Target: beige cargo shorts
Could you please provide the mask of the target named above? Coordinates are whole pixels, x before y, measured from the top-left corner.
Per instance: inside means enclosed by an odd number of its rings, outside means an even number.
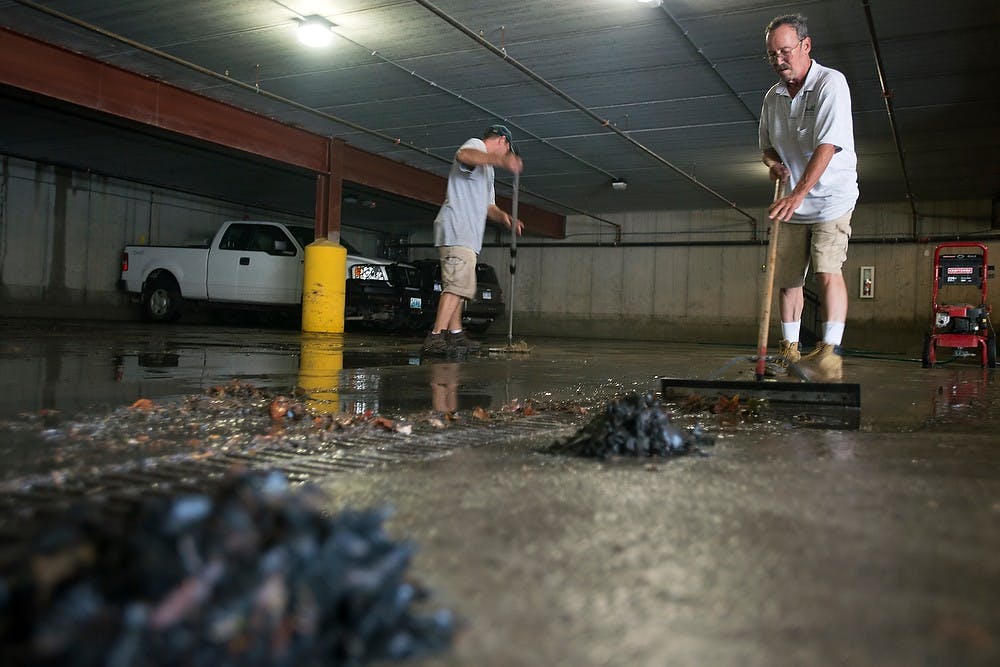
[[[813,273],[823,273],[840,274],[847,257],[848,242],[851,234],[851,223],[852,211],[839,218],[831,221],[810,224],[792,223],[782,223],[779,230],[775,282],[776,287],[789,288],[804,286],[807,272],[812,268]]]
[[[471,249],[458,246],[440,246],[439,251],[441,271],[442,292],[448,292],[467,299],[475,298],[477,286],[476,273],[477,254]]]

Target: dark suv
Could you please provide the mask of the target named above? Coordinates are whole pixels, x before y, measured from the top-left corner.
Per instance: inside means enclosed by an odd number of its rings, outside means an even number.
[[[419,328],[424,320],[428,307],[422,298],[421,275],[413,265],[384,259],[375,259],[364,257],[344,239],[339,242],[348,250],[347,265],[348,274],[346,282],[345,319],[349,321],[359,321],[366,325],[388,330],[411,329]]]
[[[365,257],[345,239],[341,238],[339,243],[347,250],[345,296],[345,321],[388,330],[421,328],[425,319],[426,306],[422,298],[422,276],[413,265],[386,259]],[[288,227],[303,248],[313,242],[314,234],[312,227]]]
[[[466,301],[462,317],[463,327],[475,333],[484,333],[494,320],[502,318],[505,311],[504,296],[497,274],[491,265],[480,263],[476,266],[477,291],[475,299]],[[441,284],[440,261],[431,259],[425,259],[411,262],[419,270],[421,278],[421,287],[425,318],[424,326],[432,326],[441,292]]]

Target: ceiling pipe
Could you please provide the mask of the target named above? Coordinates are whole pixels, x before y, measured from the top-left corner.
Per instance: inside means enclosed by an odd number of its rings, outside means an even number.
[[[487,115],[495,118],[499,118],[509,125],[514,127],[524,134],[607,177],[612,181],[621,181],[618,177],[598,166],[558,146],[538,135],[475,102],[461,94],[439,84],[387,57],[376,50],[359,43],[334,29],[334,33],[342,39],[367,52],[373,57],[406,73],[427,85],[443,92]],[[621,234],[621,225],[584,210],[572,207],[522,187],[520,191],[537,199],[585,216],[599,222],[613,226],[617,234]],[[498,179],[507,186],[513,188],[512,184],[502,179]]]
[[[501,119],[509,126],[513,127],[529,137],[607,177],[613,181],[620,180],[617,176],[594,164],[564,149],[495,112],[477,103],[465,96],[425,77],[416,71],[406,67],[376,50],[368,47],[346,36],[334,29],[334,33],[340,38],[365,51],[382,62],[392,66],[413,77],[432,88],[441,91],[491,117]]]
[[[748,218],[751,222],[756,222],[756,218],[716,191],[634,139],[625,132],[616,127],[610,120],[602,118],[585,106],[529,68],[508,55],[505,49],[497,48],[487,40],[426,0],[416,0],[416,2],[494,54],[503,59],[534,81],[567,102],[647,155],[725,203],[730,207]]]
[[[453,158],[440,156],[401,139],[319,110],[260,88],[259,83],[250,84],[190,62],[69,15],[31,0],[13,0],[19,4],[54,17],[141,51],[233,86],[281,103],[359,132],[420,153],[425,156],[439,161],[445,164],[451,164]],[[529,191],[522,188],[522,192],[571,212],[579,214],[614,227],[619,230],[621,225],[595,215],[587,211]]]
[[[624,241],[619,238],[613,241],[598,240],[592,241],[518,241],[516,246],[526,248],[568,249],[575,248],[730,248],[753,246],[767,246],[768,241],[755,239],[746,240],[734,239],[730,240],[718,239],[675,241]],[[920,246],[961,241],[974,241],[982,243],[1000,242],[1000,232],[992,231],[981,231],[968,234],[931,234],[924,236],[873,236],[851,237],[851,245],[915,245]],[[510,244],[503,241],[483,241],[483,248],[507,248]],[[408,248],[433,248],[434,244],[429,242],[407,243],[402,244]],[[676,232],[684,235],[690,232]]]
[[[705,55],[703,50],[689,35],[688,31],[674,16],[666,7],[661,4],[660,8],[663,12],[680,32],[687,42],[713,71],[720,80],[733,96],[737,98],[754,120],[759,121],[759,111],[755,111],[749,107],[743,97],[730,83],[722,74],[715,63]]]
[[[149,54],[217,80],[267,98],[313,114],[362,133],[399,145],[403,145],[432,157],[438,157],[414,146],[405,144],[397,138],[315,109],[303,104],[259,88],[259,83],[250,84],[182,59],[82,20],[46,6],[30,0],[13,0],[19,4],[49,15]]]
[[[518,242],[518,248],[570,249],[575,248],[643,248],[670,247],[744,247],[749,246],[766,247],[769,242],[765,240],[692,240],[688,241],[624,241],[608,242],[604,241],[544,242]],[[925,245],[960,241],[993,242],[1000,241],[1000,234],[987,233],[964,235],[960,234],[938,235],[914,238],[914,236],[851,238],[851,245]],[[509,243],[497,242],[483,242],[483,248],[507,248]],[[409,243],[404,245],[409,248],[433,248],[433,243]]]
[[[890,127],[899,159],[906,190],[906,196],[911,209],[913,227],[912,232],[915,239],[918,234],[918,213],[916,208],[911,185],[907,170],[905,158],[900,135],[896,121],[893,102],[893,93],[888,87],[886,75],[869,0],[862,0],[866,18],[878,76],[887,112]]]

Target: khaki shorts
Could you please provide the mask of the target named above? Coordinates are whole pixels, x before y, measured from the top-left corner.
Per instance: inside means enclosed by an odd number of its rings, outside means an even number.
[[[473,299],[476,294],[476,272],[477,254],[471,249],[458,246],[443,246],[438,248],[440,257],[442,292],[448,292],[467,299]]]
[[[853,210],[840,218],[827,222],[807,224],[795,223],[782,223],[779,230],[777,262],[775,280],[775,286],[787,288],[803,286],[808,272],[811,266],[814,273],[840,274],[843,265],[847,258],[848,241],[851,234],[850,222]]]

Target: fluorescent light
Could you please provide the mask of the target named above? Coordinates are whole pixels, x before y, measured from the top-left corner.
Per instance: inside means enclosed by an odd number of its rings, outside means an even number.
[[[654,7],[658,7],[662,5],[662,0],[637,0],[641,4],[648,5]]]
[[[334,26],[331,22],[318,15],[312,15],[304,18],[300,21],[297,31],[297,37],[303,44],[315,48],[327,46],[332,42],[333,35],[332,30]]]

